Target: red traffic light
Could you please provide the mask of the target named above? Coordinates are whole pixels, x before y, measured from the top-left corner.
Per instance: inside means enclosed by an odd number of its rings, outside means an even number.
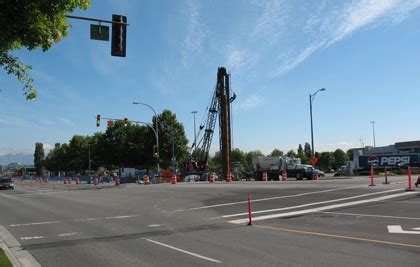
[[[101,117],[100,119],[101,116],[98,114],[96,117],[96,127],[99,127],[100,125],[100,121]]]

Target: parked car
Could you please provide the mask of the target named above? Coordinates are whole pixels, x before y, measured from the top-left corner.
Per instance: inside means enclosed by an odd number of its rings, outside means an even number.
[[[314,169],[313,171],[317,173],[319,177],[324,177],[325,175],[326,174],[322,171],[318,169]]]
[[[4,176],[0,177],[0,189],[14,189],[14,184],[12,180],[12,179],[7,176]]]
[[[186,177],[185,175],[184,182],[198,182],[200,180],[200,176],[198,175],[187,175]]]

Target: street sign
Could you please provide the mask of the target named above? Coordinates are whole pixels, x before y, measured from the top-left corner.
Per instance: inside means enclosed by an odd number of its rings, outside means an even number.
[[[314,165],[318,162],[318,158],[316,156],[312,156],[311,158],[311,162],[313,166]]]
[[[90,27],[90,38],[94,40],[110,41],[109,40],[109,28],[108,26],[104,26],[91,24]]]

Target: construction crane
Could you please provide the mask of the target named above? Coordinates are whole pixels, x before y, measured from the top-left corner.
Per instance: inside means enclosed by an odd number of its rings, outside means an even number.
[[[207,108],[207,116],[205,122],[200,127],[198,136],[204,131],[202,138],[195,145],[195,142],[191,148],[191,159],[187,166],[187,170],[192,171],[206,171],[208,167],[209,152],[216,124],[217,118],[219,118],[219,140],[222,163],[222,176],[225,180],[231,169],[231,111],[230,107],[236,96],[234,93],[231,97],[230,84],[230,76],[224,67],[219,67],[217,74],[217,81],[214,92],[213,92],[210,104]]]

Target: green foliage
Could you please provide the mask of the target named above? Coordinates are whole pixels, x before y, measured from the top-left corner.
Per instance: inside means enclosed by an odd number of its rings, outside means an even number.
[[[287,156],[293,158],[297,158],[298,156],[296,152],[292,149],[293,150],[289,150],[286,154]]]
[[[331,169],[333,164],[334,164],[334,157],[332,152],[321,152],[318,157],[318,161],[316,165],[321,169],[326,170]]]
[[[338,169],[341,166],[345,164],[348,159],[347,155],[344,151],[340,149],[336,149],[333,153],[334,159],[333,167],[334,169]]]
[[[246,153],[245,157],[246,161],[246,165],[245,166],[246,170],[253,170],[252,162],[252,158],[254,157],[263,156],[265,155],[259,150],[254,150],[256,151],[250,151]]]
[[[283,156],[284,152],[276,148],[276,149],[273,150],[270,155],[274,157],[281,156]]]
[[[51,150],[46,159],[46,166],[49,171],[71,171],[81,173],[88,169],[89,163],[89,150],[91,157],[91,166],[93,171],[100,167],[105,167],[111,169],[119,167],[134,167],[150,169],[155,167],[157,160],[153,155],[153,147],[156,143],[156,137],[152,129],[153,125],[140,125],[129,123],[126,127],[122,121],[117,121],[103,133],[101,132],[96,133],[92,136],[82,136],[76,135],[72,137],[68,144],[56,144],[54,149]],[[165,168],[171,165],[172,151],[172,145],[175,144],[175,150],[178,163],[183,162],[187,156],[187,141],[183,125],[178,122],[175,115],[167,109],[159,115],[159,137],[161,166]],[[152,120],[156,123],[156,117]]]
[[[90,6],[90,0],[53,0],[49,1],[39,0],[21,0],[17,1],[0,1],[0,66],[5,69],[7,74],[16,76],[19,82],[24,84],[23,90],[27,100],[35,99],[37,94],[35,89],[32,85],[33,81],[28,72],[32,66],[26,66],[16,57],[10,55],[9,52],[17,49],[26,48],[31,51],[36,48],[40,48],[44,51],[48,50],[53,44],[58,42],[67,35],[70,26],[66,21],[65,15],[77,8],[84,10]]]
[[[37,174],[40,175],[42,174],[42,170],[43,168],[45,155],[43,145],[42,143],[36,143],[35,146],[34,159],[34,163]]]

